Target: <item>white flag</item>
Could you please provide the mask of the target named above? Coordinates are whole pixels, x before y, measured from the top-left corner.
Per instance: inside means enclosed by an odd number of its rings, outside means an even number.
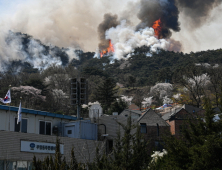
[[[21,115],[22,110],[21,105],[21,101],[19,107],[18,112],[18,114],[17,125],[20,121],[21,123],[22,117],[22,113]]]
[[[11,103],[11,96],[10,89],[9,89],[4,99],[2,98],[0,98],[0,101],[5,104],[10,103]]]

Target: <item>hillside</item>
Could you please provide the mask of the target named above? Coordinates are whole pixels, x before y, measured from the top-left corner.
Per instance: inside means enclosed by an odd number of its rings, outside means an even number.
[[[20,41],[20,52],[15,54],[21,54],[26,55],[26,60],[19,60],[15,58],[14,60],[5,60],[0,75],[0,94],[2,98],[6,93],[9,85],[13,86],[12,99],[12,105],[18,106],[20,97],[23,96],[23,107],[48,111],[66,114],[75,114],[75,109],[70,104],[69,96],[70,92],[70,84],[69,79],[77,76],[84,77],[88,79],[89,95],[89,101],[93,102],[97,100],[96,95],[96,89],[107,77],[111,77],[115,83],[121,84],[125,89],[119,88],[119,95],[132,96],[135,103],[140,103],[144,99],[155,95],[149,93],[151,88],[157,83],[169,83],[173,84],[172,93],[167,97],[172,97],[173,94],[180,93],[186,82],[182,82],[184,76],[190,78],[207,74],[211,76],[220,75],[221,72],[220,67],[222,63],[222,49],[203,51],[194,53],[186,54],[178,52],[159,50],[155,53],[151,53],[149,47],[144,46],[140,48],[136,48],[132,54],[126,54],[132,56],[127,60],[113,60],[111,55],[106,55],[101,58],[95,57],[95,52],[84,52],[80,50],[48,46],[26,34],[18,33],[10,33],[7,40],[10,45],[13,37],[17,37]],[[192,98],[186,101],[192,104],[198,105],[202,103],[193,97],[192,94],[185,97]],[[160,97],[157,96],[153,98],[155,105],[161,105],[164,96]],[[209,86],[206,92],[213,95],[215,88]],[[70,50],[75,57],[70,57]],[[215,83],[218,87],[219,80]],[[217,70],[213,70],[210,68],[217,68]],[[56,61],[54,64],[52,61]]]

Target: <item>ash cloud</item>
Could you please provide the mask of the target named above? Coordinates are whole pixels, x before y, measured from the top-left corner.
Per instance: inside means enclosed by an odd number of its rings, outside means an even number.
[[[113,15],[109,13],[108,13],[104,15],[104,20],[99,24],[98,29],[98,35],[100,40],[99,47],[100,50],[106,49],[109,45],[109,40],[106,39],[106,35],[105,34],[107,30],[113,27],[115,27],[121,23],[118,21],[118,17],[117,15]]]
[[[221,4],[222,0],[176,0],[177,3],[180,10],[185,13],[185,15],[191,19],[191,26],[195,28],[200,26],[205,22],[206,22],[210,14],[213,9]]]
[[[179,18],[179,11],[176,5],[174,0],[141,0],[140,3],[140,10],[138,14],[137,15],[141,22],[137,25],[137,30],[142,29],[144,29],[146,27],[152,27],[153,23],[157,20],[160,19],[162,28],[160,35],[160,38],[169,38],[172,34],[171,30],[176,31],[176,32],[180,31],[180,24],[178,20]]]

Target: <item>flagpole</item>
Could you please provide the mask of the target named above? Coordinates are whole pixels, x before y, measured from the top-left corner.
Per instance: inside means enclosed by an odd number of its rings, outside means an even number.
[[[10,130],[10,102],[9,104],[9,132]],[[11,85],[9,85],[10,95],[11,97]]]
[[[22,132],[22,119],[21,117],[20,126],[20,132]],[[21,103],[22,97],[20,97],[20,105]],[[20,114],[21,114],[21,113],[20,112]]]

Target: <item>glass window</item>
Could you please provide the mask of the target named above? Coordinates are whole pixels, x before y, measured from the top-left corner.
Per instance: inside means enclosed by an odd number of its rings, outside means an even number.
[[[113,140],[108,140],[108,151],[109,153],[112,152],[113,148]]]
[[[141,130],[140,128],[141,132],[142,133],[147,133],[146,123],[141,123],[140,126]]]
[[[21,127],[22,125],[21,130],[23,133],[27,133],[27,119],[22,119],[22,124]]]
[[[17,118],[15,118],[15,124],[14,122],[15,126],[13,127],[15,127],[14,131],[16,132],[20,132],[20,121],[17,125]]]
[[[15,127],[14,131],[16,132],[20,132],[20,128],[21,130],[21,132],[26,133],[27,133],[27,119],[22,119],[22,124],[20,121],[17,125],[17,118],[15,118],[15,124],[14,122]]]
[[[39,124],[39,134],[50,135],[51,135],[51,122],[40,121]]]
[[[4,160],[0,160],[0,170],[4,170]]]
[[[45,122],[44,121],[40,121],[39,124],[39,134],[45,134]]]
[[[72,134],[72,130],[68,130],[67,134]]]
[[[46,135],[51,135],[51,122],[46,122]]]
[[[27,161],[17,161],[17,170],[27,170]]]
[[[32,162],[28,162],[28,169],[26,170],[32,170],[33,168],[33,163]]]
[[[16,169],[16,162],[11,161],[7,161],[6,164],[6,170],[12,170]]]

